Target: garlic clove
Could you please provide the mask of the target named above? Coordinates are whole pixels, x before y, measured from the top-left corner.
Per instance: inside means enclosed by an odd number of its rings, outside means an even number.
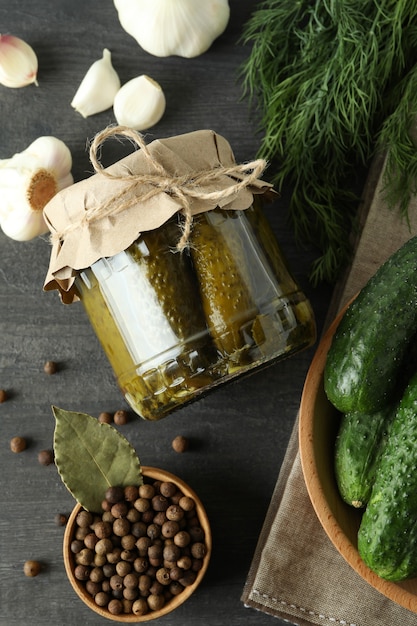
[[[106,110],[112,107],[115,96],[121,85],[119,77],[112,64],[111,59],[111,54],[108,49],[104,49],[102,58],[94,62],[88,70],[80,84],[76,93],[70,105],[84,117],[96,114]]]
[[[46,233],[48,229],[44,220],[42,211],[22,211],[24,210],[13,213],[9,213],[4,220],[1,221],[1,228],[8,237],[16,241],[28,241],[36,237]]]
[[[26,86],[33,83],[37,86],[38,59],[32,47],[20,38],[10,35],[0,35],[0,83],[6,87],[17,88]]]
[[[6,235],[18,241],[26,241],[49,231],[43,216],[43,208],[57,192],[73,183],[73,178],[71,173],[72,161],[71,154],[67,146],[60,140],[54,137],[40,137],[29,145],[27,149],[7,159],[0,160],[0,227]]]
[[[162,117],[165,111],[166,105],[166,101],[164,93],[160,85],[154,80],[145,74],[132,79],[123,85],[116,95],[113,106],[115,118],[119,125],[126,126],[139,131],[146,130],[156,124]]]
[[[119,21],[126,32],[135,38],[139,45],[149,53],[159,57],[164,57],[174,55],[189,58],[197,56],[207,51],[215,39],[223,33],[229,21],[230,15],[230,9],[228,0],[114,0],[115,7],[118,12]]]

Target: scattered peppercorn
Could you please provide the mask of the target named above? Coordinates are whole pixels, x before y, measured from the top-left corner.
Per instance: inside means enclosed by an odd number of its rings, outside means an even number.
[[[8,394],[7,394],[6,390],[2,389],[0,389],[0,403],[1,403],[5,402],[8,398]]]
[[[193,499],[185,495],[172,482],[148,481],[138,488],[130,486],[124,488],[110,487],[106,492],[101,515],[93,514],[82,509],[78,514],[70,547],[74,560],[74,575],[85,587],[86,592],[93,597],[96,604],[105,609],[112,615],[126,614],[143,615],[160,609],[195,581],[207,554],[204,531],[200,524]],[[180,503],[186,505],[182,509]]]
[[[179,435],[177,436],[176,436],[172,442],[172,447],[175,451],[179,453],[183,453],[188,450],[189,446],[189,441],[185,436]]]
[[[11,451],[15,453],[19,453],[23,451],[27,448],[27,441],[24,437],[18,436],[16,436],[11,439],[10,443],[10,447]]]
[[[38,460],[40,464],[46,466],[50,465],[54,463],[54,451],[50,449],[44,449],[46,450],[41,450],[38,454]]]
[[[52,375],[56,373],[58,369],[57,363],[53,361],[46,361],[44,365],[44,372],[49,375]]]
[[[30,577],[34,577],[38,575],[41,571],[41,563],[35,560],[27,560],[24,564],[23,568],[25,576]]]
[[[68,516],[66,514],[62,513],[57,513],[55,516],[54,520],[56,525],[61,526],[65,526],[68,520]]]
[[[129,420],[129,416],[127,411],[125,410],[120,409],[115,412],[113,416],[113,420],[116,425],[123,425],[127,424]]]
[[[98,421],[101,423],[105,423],[109,424],[112,423],[113,419],[113,415],[108,412],[101,412],[98,417]]]

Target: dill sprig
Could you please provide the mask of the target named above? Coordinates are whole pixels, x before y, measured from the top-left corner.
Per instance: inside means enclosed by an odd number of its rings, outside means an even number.
[[[272,181],[280,191],[287,184],[292,190],[289,211],[297,241],[313,243],[318,248],[318,257],[312,266],[311,279],[314,284],[325,280],[334,282],[351,254],[349,237],[355,222],[359,199],[351,188],[358,166],[367,167],[378,146],[390,149],[386,172],[386,191],[389,202],[400,202],[403,212],[416,188],[417,158],[410,132],[416,111],[417,95],[417,68],[412,67],[417,51],[417,6],[412,0],[273,0],[266,0],[260,4],[245,25],[242,42],[251,45],[249,55],[242,67],[243,93],[260,113],[259,131],[263,134],[259,154],[277,167]],[[397,175],[401,169],[401,183]]]

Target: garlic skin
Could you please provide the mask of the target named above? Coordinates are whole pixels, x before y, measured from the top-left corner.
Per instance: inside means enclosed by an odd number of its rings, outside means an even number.
[[[20,38],[10,35],[0,35],[0,84],[7,87],[14,88],[18,88],[26,86],[33,83],[37,86],[38,59],[32,47]]]
[[[119,125],[128,127],[139,131],[146,130],[155,125],[162,117],[166,108],[166,101],[164,93],[160,85],[154,80],[145,74],[132,79],[123,85],[116,95],[113,107],[115,118]]]
[[[223,33],[229,21],[230,11],[228,0],[113,0],[121,25],[125,31],[133,37],[143,49],[154,56],[165,57],[174,55],[189,58],[195,57],[207,51],[215,39]]]
[[[7,236],[17,241],[27,241],[49,231],[43,216],[43,208],[57,192],[73,183],[73,177],[71,173],[72,163],[72,157],[69,148],[60,140],[51,136],[42,136],[31,143],[23,152],[17,153],[9,159],[0,160],[0,227]]]
[[[112,107],[115,96],[121,85],[120,79],[111,62],[111,54],[108,49],[104,49],[102,58],[94,62],[87,71],[77,90],[70,105],[85,118],[92,115],[102,112]]]

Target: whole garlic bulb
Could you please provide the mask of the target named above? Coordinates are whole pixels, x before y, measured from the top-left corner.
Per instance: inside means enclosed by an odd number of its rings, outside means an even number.
[[[96,114],[106,110],[112,107],[115,96],[121,85],[120,79],[111,62],[111,54],[108,49],[104,49],[102,58],[96,61],[91,65],[80,84],[72,101],[71,106],[84,117]]]
[[[154,80],[145,74],[132,79],[123,85],[117,93],[114,100],[113,110],[117,123],[122,126],[126,126],[135,130],[141,131],[149,129],[159,121],[165,112],[166,105],[166,101],[164,93],[160,85]]]
[[[150,54],[160,57],[175,55],[188,58],[195,57],[205,52],[210,47],[214,40],[222,34],[226,28],[230,17],[230,9],[228,0],[114,0],[120,22],[127,33],[134,37],[140,46]]]
[[[0,160],[0,226],[4,233],[11,238],[18,241],[27,241],[48,231],[43,215],[43,208],[57,192],[73,183],[73,178],[71,173],[72,159],[69,149],[61,140],[51,136],[43,136],[35,140],[22,153],[17,153],[9,159]]]

